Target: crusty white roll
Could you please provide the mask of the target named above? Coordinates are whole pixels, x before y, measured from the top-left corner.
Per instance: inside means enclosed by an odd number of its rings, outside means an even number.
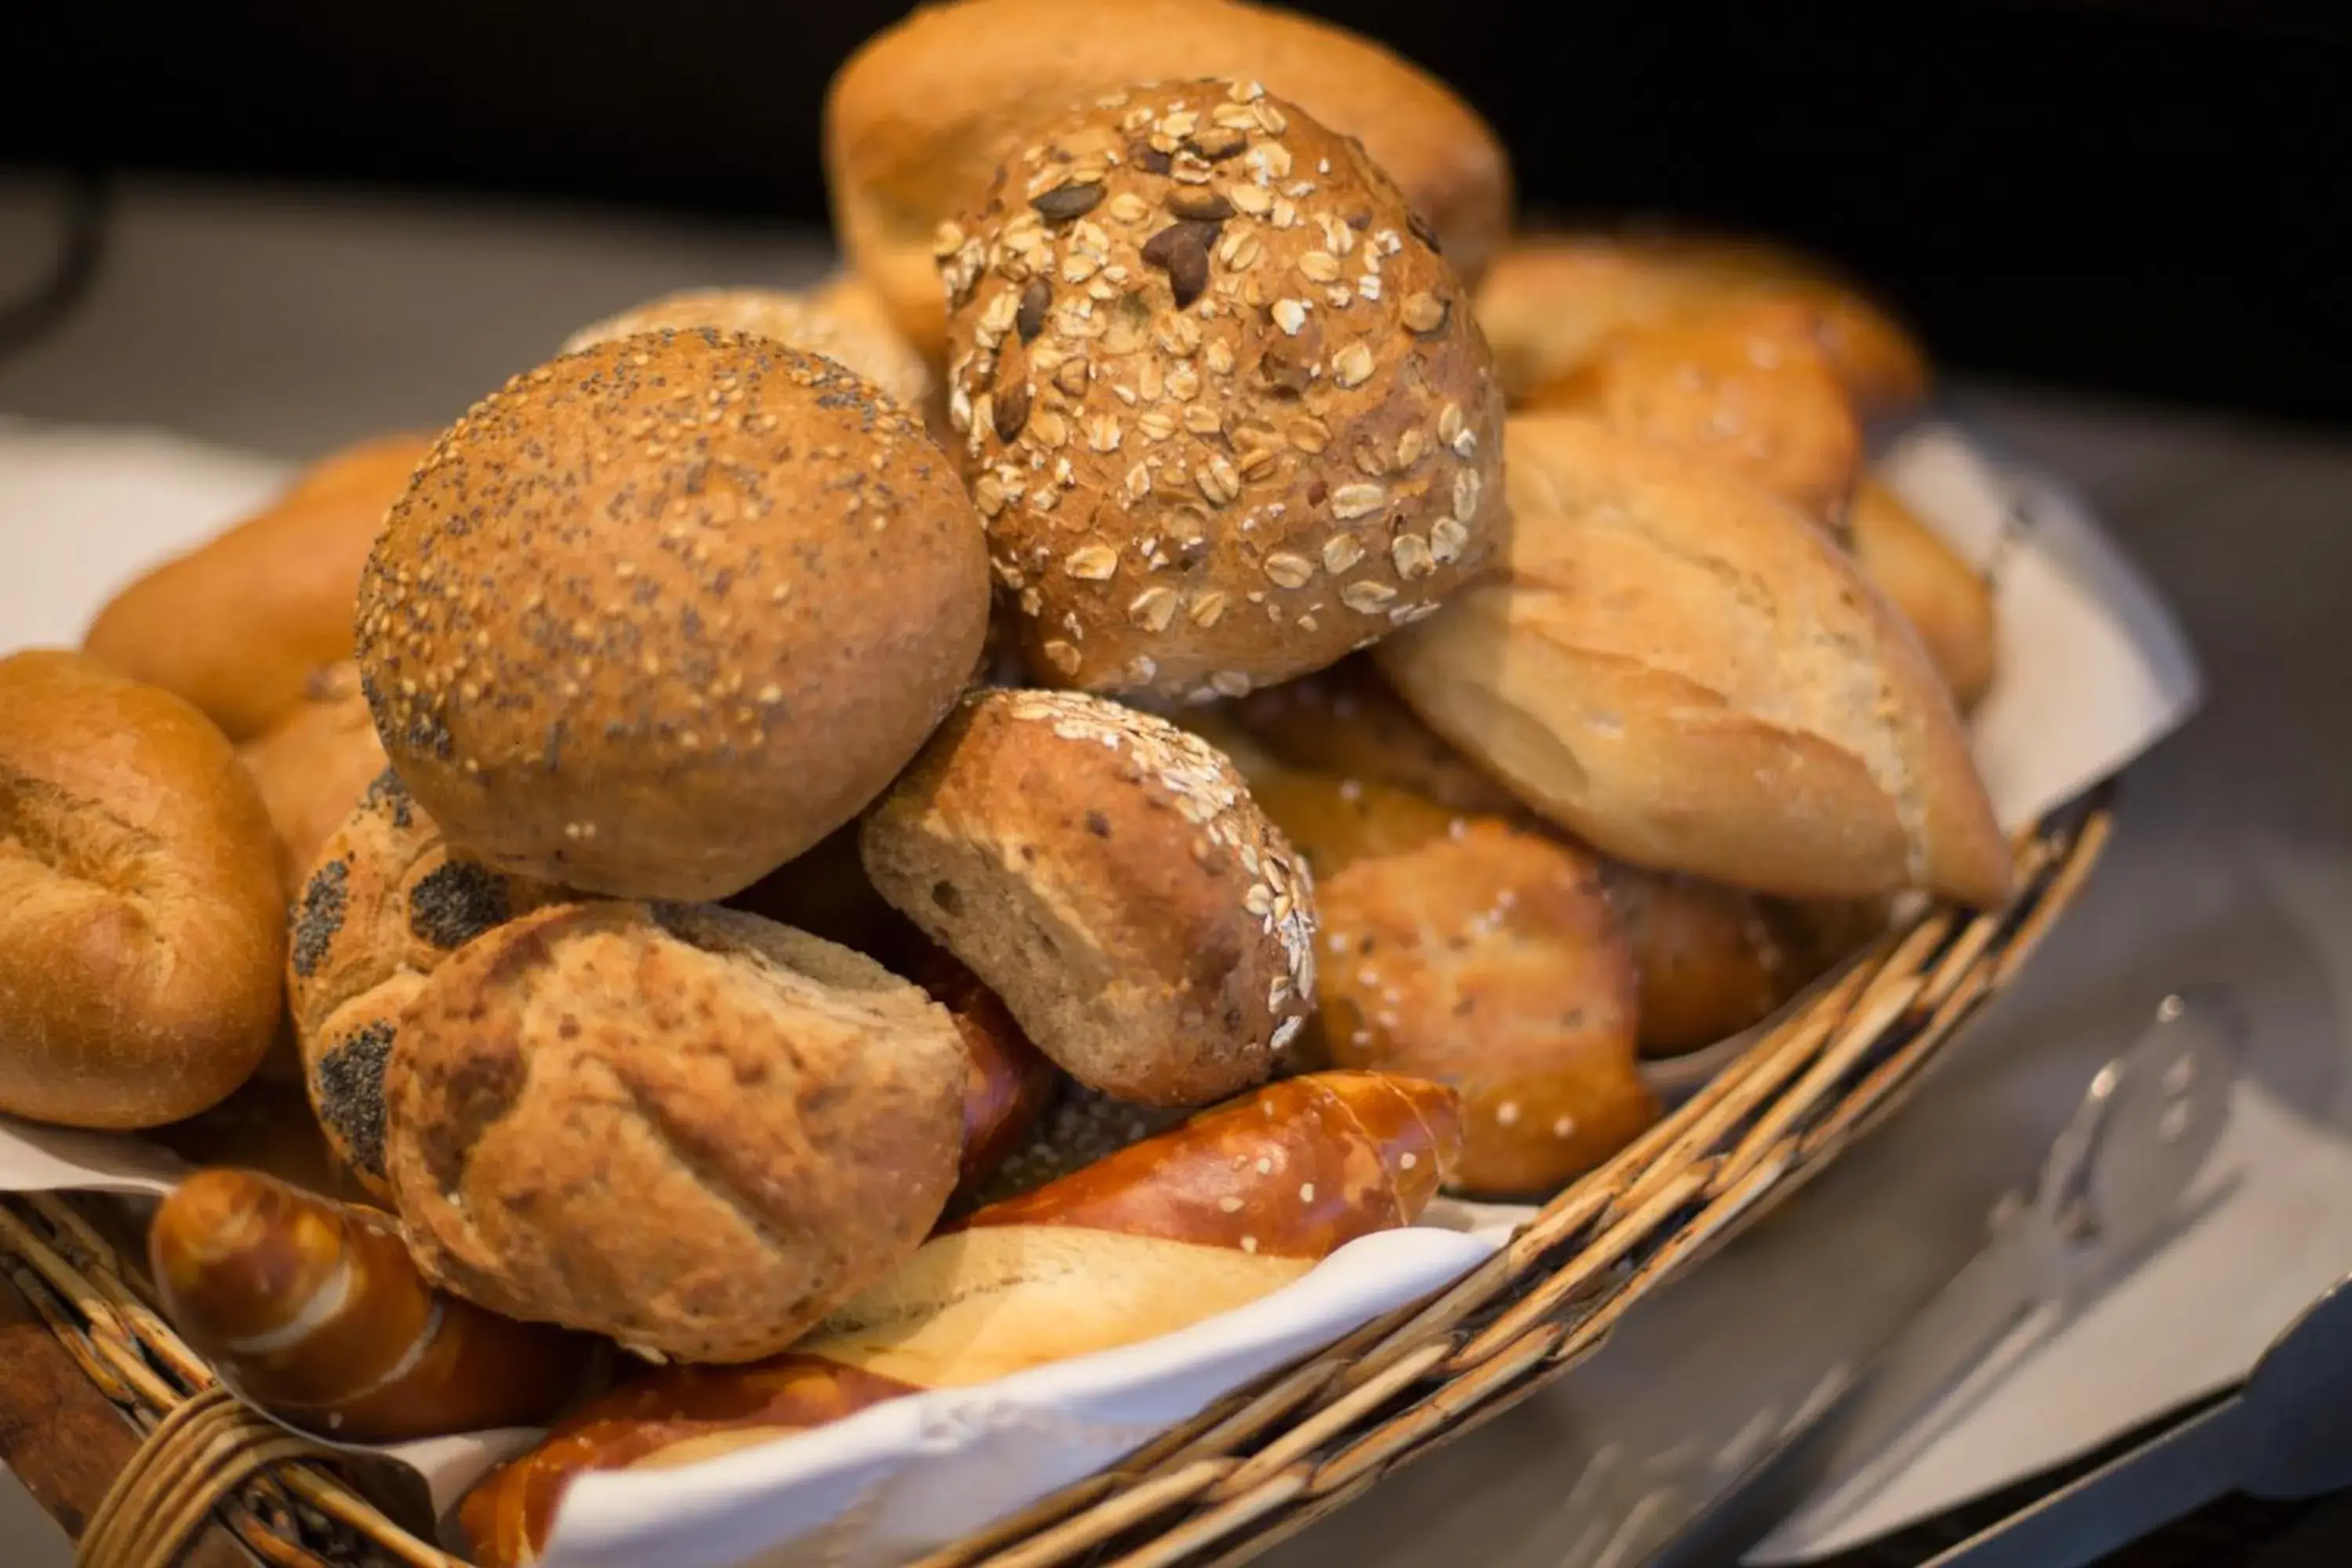
[[[861,847],[877,889],[997,993],[1038,1047],[1082,1082],[1120,1098],[1170,1106],[1203,1103],[1262,1080],[1303,1022],[1314,993],[1312,882],[1225,759],[1202,741],[1156,717],[1078,693],[987,689],[970,695],[866,820]]]
[[[1316,669],[1423,615],[1485,565],[1500,525],[1500,391],[1461,285],[1391,182],[1356,144],[1244,81],[1136,87],[1043,124],[972,199],[941,265],[950,303],[950,406],[1031,671],[1039,683],[1208,701]]]
[[[1881,481],[1865,476],[1857,490],[1851,516],[1853,550],[1861,568],[1906,617],[1964,712],[1974,707],[1990,689],[1996,671],[1997,642],[1994,605],[1990,583]]]
[[[979,522],[952,468],[910,414],[845,368],[772,341],[705,330],[646,334],[599,344],[522,374],[478,404],[441,438],[390,513],[360,585],[357,658],[387,755],[451,841],[502,870],[611,896],[710,900],[737,892],[851,819],[908,760],[976,669],[989,610],[988,564]]]
[[[278,845],[259,794],[223,733],[188,701],[80,654],[31,649],[0,658],[0,1112],[78,1127],[147,1128],[195,1113],[221,1100],[255,1071],[277,1037],[282,1005],[276,974],[286,941]]]
[[[1419,714],[1554,821],[1605,852],[1634,863],[1794,897],[1863,898],[1921,887],[1977,906],[1997,906],[2008,894],[2012,864],[1948,693],[1898,616],[1811,522],[1736,476],[1581,416],[1530,414],[1509,422],[1507,470],[1513,524],[1505,580],[1466,592],[1437,616],[1380,647],[1381,667]]]

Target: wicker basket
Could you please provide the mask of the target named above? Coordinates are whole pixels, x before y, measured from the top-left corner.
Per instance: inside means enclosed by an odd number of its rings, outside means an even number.
[[[1769,1210],[1901,1102],[1971,1013],[2004,986],[2080,889],[2112,826],[2110,786],[2052,816],[2019,842],[2019,893],[2007,910],[1971,917],[1937,909],[1885,935],[1706,1086],[1609,1163],[1556,1197],[1486,1263],[1429,1300],[1382,1319],[1162,1436],[1121,1462],[927,1560],[925,1568],[1044,1568],[1081,1560],[1128,1568],[1245,1559],[1342,1504],[1391,1468],[1497,1415],[1592,1352],[1635,1302]],[[295,1568],[389,1563],[458,1568],[463,1564],[397,1525],[340,1477],[330,1456],[245,1411],[155,1313],[140,1279],[82,1209],[54,1195],[0,1199],[0,1264],[90,1379],[149,1437],[83,1533],[81,1561],[94,1568],[162,1568],[213,1510],[265,1561]]]

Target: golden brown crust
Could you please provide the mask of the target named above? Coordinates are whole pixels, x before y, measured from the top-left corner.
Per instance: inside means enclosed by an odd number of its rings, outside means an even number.
[[[1254,782],[1258,798],[1314,866],[1323,913],[1318,1000],[1323,1047],[1334,1065],[1430,1078],[1458,1091],[1464,1100],[1465,1148],[1455,1184],[1475,1194],[1518,1195],[1553,1188],[1601,1162],[1654,1121],[1658,1110],[1637,1074],[1635,978],[1631,952],[1606,895],[1597,858],[1492,818],[1464,817],[1411,795],[1378,784],[1296,773]]]
[[[360,571],[384,515],[429,446],[426,437],[404,434],[359,444],[311,466],[267,508],[191,552],[158,567],[125,588],[101,610],[86,635],[84,650],[126,673],[170,690],[194,703],[236,742],[257,736],[299,700],[316,669],[351,657],[352,608]]]
[[[1885,595],[1913,629],[1960,709],[1967,712],[1989,692],[1997,668],[1995,612],[1989,583],[1883,484],[1865,476],[1857,492],[1852,516],[1855,554],[1862,570]]]
[[[507,1315],[604,1331],[627,1345],[693,1361],[748,1361],[780,1351],[833,1306],[906,1258],[937,1219],[956,1177],[966,1056],[949,1016],[919,991],[845,948],[718,907],[596,903],[539,910],[474,942],[432,974],[412,1005],[387,1077],[390,1179],[425,1277]]]
[[[704,331],[638,335],[559,358],[486,398],[441,439],[392,512],[361,584],[358,657],[388,755],[451,839],[510,872],[617,895],[710,899],[738,891],[850,819],[912,754],[975,669],[990,599],[981,529],[950,465],[908,413],[837,364],[765,340]]]
[[[1821,343],[1822,324],[1815,313],[1790,302],[1762,300],[1695,313],[1654,327],[1628,331],[1602,344],[1588,363],[1538,387],[1527,399],[1528,407],[1584,413],[1707,461],[1726,465],[1851,543],[1846,516],[1863,465],[1863,436],[1850,400]]]
[[[152,1226],[149,1256],[164,1310],[175,1328],[246,1396],[284,1419],[347,1442],[381,1443],[543,1422],[580,1393],[598,1353],[593,1340],[514,1321],[431,1289],[417,1273],[394,1220],[376,1211],[345,1205],[249,1170],[212,1168],[191,1174],[166,1198]]]
[[[220,730],[185,700],[76,653],[33,649],[0,658],[0,1111],[67,1125],[122,1129],[152,1126],[194,1114],[224,1099],[256,1069],[276,1037],[282,1005],[277,978],[286,930],[275,840],[260,795]]]
[[[1454,813],[1511,818],[1528,815],[1517,798],[1421,721],[1394,693],[1368,656],[1356,656],[1312,676],[1264,690],[1219,711],[1228,715],[1265,749],[1288,767],[1406,791]]]
[[[866,821],[862,850],[877,889],[1000,995],[1034,1042],[1076,1079],[1120,1098],[1163,1105],[1201,1104],[1259,1081],[1302,1023],[1313,985],[1313,886],[1224,757],[1194,737],[1152,716],[1078,693],[992,690],[970,695]]]
[[[825,108],[826,163],[837,228],[852,262],[888,301],[903,332],[933,354],[942,341],[940,295],[929,268],[932,234],[982,187],[1006,148],[1040,121],[1138,81],[1219,78],[1256,80],[1340,132],[1357,136],[1438,235],[1457,271],[1474,280],[1503,237],[1511,206],[1508,162],[1491,129],[1443,83],[1373,43],[1326,23],[1275,8],[1206,0],[1125,0],[1112,11],[1082,0],[967,0],[925,6],[867,42],[835,76]]]
[[[949,395],[998,577],[1019,608],[1022,647],[1034,678],[1055,685],[1207,700],[1308,672],[1423,616],[1486,562],[1500,523],[1500,392],[1459,281],[1423,239],[1400,193],[1355,144],[1248,85],[1197,82],[1128,90],[1039,129],[939,239],[950,304]]]
[[[610,340],[648,331],[708,328],[768,338],[836,361],[911,410],[926,408],[937,389],[929,366],[876,310],[859,310],[853,302],[856,294],[838,285],[813,293],[745,288],[683,289],[648,300],[577,331],[562,344],[563,353],[573,353]]]
[[[407,1007],[429,973],[461,946],[521,913],[579,896],[529,879],[506,875],[449,847],[439,829],[389,769],[383,769],[310,862],[294,900],[286,975],[293,1027],[310,1102],[333,1153],[370,1194],[385,1199],[383,1077]]]
[[[1858,412],[1865,420],[1899,415],[1916,405],[1927,390],[1927,360],[1904,328],[1874,301],[1812,259],[1758,241],[1653,232],[1542,233],[1521,238],[1502,252],[1480,286],[1475,306],[1513,400],[1525,399],[1544,384],[1575,373],[1619,332],[1669,323],[1686,315],[1761,300],[1797,304],[1817,319],[1823,348]]]
[[[315,672],[298,701],[259,736],[240,748],[240,757],[257,783],[276,831],[289,899],[327,840],[347,818],[367,787],[388,765],[352,662],[345,660]]]
[[[1812,524],[1735,476],[1579,416],[1534,414],[1510,422],[1508,478],[1514,520],[1507,582],[1472,589],[1435,619],[1381,647],[1381,666],[1414,710],[1552,820],[1603,851],[1639,864],[1793,897],[1864,898],[1919,886],[1986,908],[2007,895],[2011,863],[1947,694],[1895,613]]]

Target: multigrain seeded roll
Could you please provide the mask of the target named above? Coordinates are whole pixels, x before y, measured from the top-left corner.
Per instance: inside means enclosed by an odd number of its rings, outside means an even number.
[[[386,753],[452,840],[504,871],[616,896],[714,899],[735,893],[850,820],[910,758],[977,668],[991,599],[982,529],[950,465],[907,411],[837,364],[767,340],[704,330],[635,335],[558,358],[487,397],[444,436],[391,512],[360,587],[359,661]]]
[[[257,784],[277,831],[289,898],[330,836],[345,821],[367,787],[387,766],[353,663],[347,660],[320,668],[309,682],[300,700],[261,735],[239,749],[240,757]]]
[[[648,331],[710,328],[768,338],[833,360],[865,378],[910,409],[926,407],[935,390],[932,374],[919,354],[875,312],[830,302],[853,297],[839,284],[811,293],[742,288],[680,290],[649,300],[575,331],[562,345],[567,353],[614,339]]]
[[[925,5],[865,44],[835,78],[825,107],[825,159],[836,224],[850,260],[888,302],[902,331],[933,355],[941,342],[940,299],[929,262],[936,226],[959,215],[997,161],[1038,122],[1138,81],[1211,77],[1256,79],[1343,134],[1357,137],[1440,237],[1457,272],[1474,279],[1502,239],[1509,218],[1508,160],[1492,129],[1444,83],[1372,42],[1322,21],[1273,7],[1211,0],[1122,0],[1113,8],[1087,0],[965,0]]]
[[[1500,392],[1461,285],[1390,180],[1350,142],[1246,83],[1134,88],[1045,127],[1013,154],[975,210],[939,237],[950,302],[950,399],[999,579],[1018,606],[1020,640],[1034,676],[1054,685],[1198,700],[1235,695],[1319,668],[1425,615],[1489,558],[1500,523]]]
[[[432,1280],[509,1316],[598,1331],[638,1351],[695,1362],[746,1362],[782,1350],[834,1306],[883,1277],[913,1252],[939,1216],[957,1177],[968,1057],[949,1015],[920,990],[850,951],[747,914],[716,908],[605,902],[541,910],[483,936],[435,972],[412,1006],[386,1079],[390,1180],[420,1268]]]
[[[406,1009],[430,973],[465,943],[525,912],[572,897],[560,889],[501,873],[450,849],[436,824],[413,800],[394,772],[381,772],[312,863],[294,905],[286,987],[310,1101],[332,1152],[372,1195],[389,1197],[384,1168],[383,1077]]]
[[[257,1068],[276,1037],[281,1005],[276,977],[284,938],[282,887],[271,826],[258,793],[221,731],[188,701],[77,653],[28,649],[0,659],[0,1112],[68,1125],[110,1129],[148,1128],[194,1114],[223,1100]]]
[[[1864,437],[1850,399],[1821,342],[1822,319],[1801,304],[1761,300],[1698,313],[1660,326],[1629,331],[1600,346],[1587,363],[1530,393],[1528,407],[1583,413],[1736,471],[1827,528],[1843,545],[1853,543],[1847,513],[1864,465]]]
[[[970,695],[866,820],[861,847],[877,889],[994,990],[1036,1046],[1081,1082],[1124,1100],[1165,1106],[1202,1104],[1262,1080],[1300,1027],[1313,995],[1314,894],[1308,875],[1256,806],[1230,763],[1203,742],[1158,718],[1082,694],[994,689]]]

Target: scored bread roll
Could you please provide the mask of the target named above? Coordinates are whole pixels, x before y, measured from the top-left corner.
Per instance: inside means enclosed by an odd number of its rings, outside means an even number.
[[[360,685],[356,666],[347,660],[315,671],[298,701],[261,734],[240,748],[240,757],[257,783],[278,837],[289,897],[332,833],[344,822],[371,783],[386,769],[386,758]]]
[[[450,428],[391,511],[360,586],[358,658],[386,751],[413,792],[455,842],[503,870],[614,896],[700,899],[734,894],[851,819],[912,755],[975,670],[989,609],[987,555],[969,497],[913,416],[841,366],[771,341],[706,331],[651,333],[600,344],[516,377]]]
[[[1454,1096],[1432,1083],[1360,1073],[1327,1073],[1274,1084],[1028,1194],[977,1212],[958,1230],[934,1238],[887,1280],[859,1297],[790,1352],[748,1368],[662,1368],[625,1384],[565,1419],[545,1441],[491,1472],[463,1500],[458,1521],[483,1568],[520,1568],[544,1549],[564,1489],[583,1472],[673,1465],[765,1442],[928,1387],[965,1386],[1023,1369],[1170,1333],[1277,1289],[1355,1237],[1413,1223],[1436,1191],[1460,1143]]]
[[[394,772],[382,770],[314,858],[294,902],[286,982],[295,1037],[311,1104],[332,1152],[368,1193],[381,1199],[391,1196],[384,1166],[384,1075],[407,1007],[431,972],[465,943],[525,912],[577,897],[563,889],[498,871],[452,848]]]
[[[1813,525],[1737,476],[1577,416],[1526,415],[1510,421],[1507,473],[1513,519],[1506,580],[1467,591],[1438,616],[1381,647],[1380,666],[1416,712],[1552,820],[1606,853],[1642,865],[1793,897],[1852,899],[1922,887],[1978,907],[1997,906],[2010,889],[2011,859],[1948,695],[1898,616]]]
[[[1314,990],[1312,884],[1223,755],[1166,721],[1079,693],[988,689],[969,695],[864,823],[864,861],[878,891],[997,994],[1037,1047],[1082,1083],[1126,1100],[1162,1105],[1202,1104],[1263,1079],[1302,1024]]]
[[[837,362],[912,410],[927,407],[935,391],[933,376],[921,357],[875,311],[857,309],[855,290],[839,286],[812,293],[748,288],[685,289],[647,300],[575,331],[562,347],[568,353],[614,339],[649,331],[706,328],[765,337]]]
[[[1041,126],[973,202],[941,264],[950,297],[950,407],[1032,675],[1048,684],[1206,701],[1307,672],[1419,617],[1482,567],[1500,524],[1500,394],[1462,288],[1392,184],[1358,146],[1249,84],[1196,82],[1126,90]]]
[[[919,990],[851,951],[753,916],[716,907],[604,903],[544,908],[478,937],[430,974],[407,1010],[385,1079],[389,1179],[416,1259],[427,1279],[507,1315],[596,1331],[636,1350],[692,1361],[749,1361],[783,1349],[834,1306],[904,1259],[937,1220],[957,1178],[968,1056],[949,1015]]]
[[[184,1179],[159,1207],[150,1228],[149,1258],[164,1314],[183,1337],[245,1397],[283,1420],[345,1442],[382,1443],[544,1422],[580,1393],[600,1355],[594,1341],[562,1331],[514,1321],[435,1289],[420,1275],[391,1215],[313,1194],[254,1171],[210,1168]]]
[[[30,649],[0,658],[0,1112],[72,1126],[134,1130],[188,1117],[224,1099],[257,1069],[277,1037],[282,1004],[277,977],[286,935],[277,844],[260,795],[223,733],[188,701],[78,653]]]
[[[1652,328],[1728,305],[1773,300],[1801,306],[1816,319],[1822,348],[1864,420],[1897,416],[1916,405],[1927,391],[1927,371],[1924,355],[1906,331],[1883,308],[1818,262],[1792,251],[1752,239],[1645,231],[1539,233],[1520,238],[1500,253],[1480,285],[1475,306],[1512,399],[1525,399],[1545,384],[1575,373],[1611,340],[1628,330]]]
[[[1822,320],[1801,305],[1768,300],[1693,313],[1660,325],[1624,332],[1598,347],[1588,363],[1536,388],[1526,400],[1529,408],[1583,413],[1710,462],[1725,464],[1851,543],[1847,515],[1864,459],[1863,435],[1849,397],[1821,342]]]
[[[1990,584],[1884,483],[1865,476],[1858,489],[1851,518],[1855,557],[1863,571],[1885,595],[1915,631],[1961,710],[1970,710],[1990,691],[1996,668],[1995,613]]]
[[[425,437],[402,435],[361,443],[312,465],[261,512],[133,582],[102,608],[86,634],[83,650],[128,674],[173,691],[196,705],[236,742],[256,737],[300,700],[315,670],[352,656],[353,602],[360,572],[388,506],[399,496],[429,444]]]
[[[1474,1196],[1519,1196],[1553,1189],[1601,1163],[1657,1119],[1658,1106],[1638,1074],[1636,970],[1595,856],[1498,819],[1463,816],[1412,794],[1376,784],[1244,763],[1255,797],[1313,867],[1322,920],[1317,1002],[1322,1049],[1332,1064],[1440,1080],[1462,1095],[1465,1139],[1454,1184]]]
[[[888,302],[901,331],[935,356],[942,341],[940,293],[929,266],[938,226],[959,216],[997,163],[1039,121],[1139,82],[1213,78],[1255,81],[1361,142],[1442,241],[1457,271],[1474,279],[1504,234],[1511,204],[1507,158],[1491,129],[1445,85],[1374,43],[1327,23],[1276,8],[1216,0],[1125,0],[1109,10],[1086,0],[965,0],[925,6],[865,43],[833,79],[824,111],[825,162],[836,226],[851,262]]]

